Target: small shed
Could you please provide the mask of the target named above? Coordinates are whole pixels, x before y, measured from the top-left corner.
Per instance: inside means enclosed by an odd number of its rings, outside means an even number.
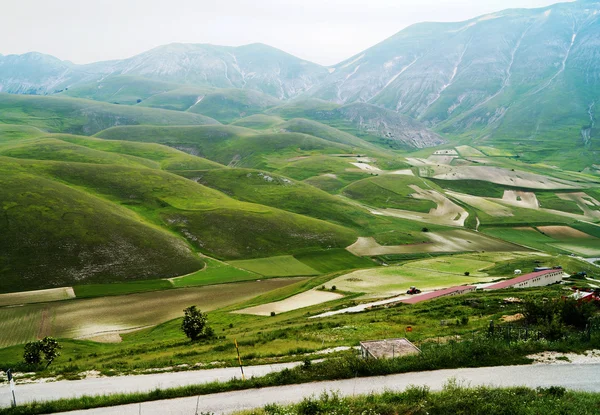
[[[397,339],[391,339],[368,341],[360,342],[361,356],[365,358],[386,359],[411,355],[418,354],[422,351],[406,338],[399,338]]]

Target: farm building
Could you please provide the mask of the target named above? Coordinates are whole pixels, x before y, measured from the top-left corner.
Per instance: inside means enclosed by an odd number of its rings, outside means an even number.
[[[524,288],[546,286],[562,281],[564,273],[561,267],[556,269],[547,269],[523,275],[518,277],[503,281],[490,285],[485,288],[487,290],[494,290],[508,288]]]
[[[391,339],[371,341],[360,342],[361,354],[363,358],[373,358],[377,359],[386,358],[392,358],[416,354],[420,353],[420,350],[406,338],[401,338],[397,339]]]
[[[431,300],[437,298],[446,296],[459,295],[469,292],[473,291],[477,288],[474,286],[456,286],[449,288],[435,291],[419,295],[414,296],[406,299],[401,300],[402,303],[409,304],[415,304],[424,301]]]

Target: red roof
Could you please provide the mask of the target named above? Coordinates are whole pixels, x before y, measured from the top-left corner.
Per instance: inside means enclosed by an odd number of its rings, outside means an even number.
[[[561,271],[562,273],[562,269],[551,269],[549,270],[545,270],[531,273],[507,280],[496,283],[485,288],[485,289],[490,290],[508,288],[519,283],[523,282],[554,272]]]
[[[410,298],[400,301],[407,304],[413,304],[432,299],[448,295],[462,291],[469,291],[477,289],[475,286],[456,286],[449,288],[435,291],[419,295],[416,295]]]

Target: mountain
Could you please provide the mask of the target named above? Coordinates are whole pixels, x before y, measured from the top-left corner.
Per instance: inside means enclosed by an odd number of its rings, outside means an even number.
[[[203,44],[172,44],[158,47],[127,59],[102,62],[86,65],[76,65],[50,56],[37,53],[18,55],[0,56],[0,91],[14,93],[47,94],[91,82],[97,82],[118,75],[140,76],[151,80],[208,87],[249,89],[259,91],[280,99],[293,98],[320,83],[328,73],[325,67],[297,58],[280,50],[261,44],[253,44],[237,47],[218,46]]]
[[[562,143],[598,151],[598,144],[594,141],[595,111],[600,94],[600,3],[596,1],[578,1],[537,9],[513,9],[487,15],[459,23],[426,23],[413,25],[375,46],[331,68],[332,72],[321,85],[311,91],[310,96],[338,103],[366,102],[408,115],[448,135],[516,141],[521,139],[534,140],[553,139],[560,130]]]

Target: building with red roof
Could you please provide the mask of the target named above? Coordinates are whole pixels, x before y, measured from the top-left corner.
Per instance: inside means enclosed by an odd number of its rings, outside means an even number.
[[[402,303],[409,304],[415,304],[424,301],[430,300],[441,297],[445,296],[458,295],[473,291],[477,288],[474,286],[456,286],[449,288],[435,291],[413,296],[409,298],[401,300]]]
[[[555,269],[549,269],[522,275],[514,278],[496,283],[485,287],[485,290],[493,290],[509,288],[524,288],[545,286],[560,282],[563,280],[564,273],[562,268],[557,268]]]

